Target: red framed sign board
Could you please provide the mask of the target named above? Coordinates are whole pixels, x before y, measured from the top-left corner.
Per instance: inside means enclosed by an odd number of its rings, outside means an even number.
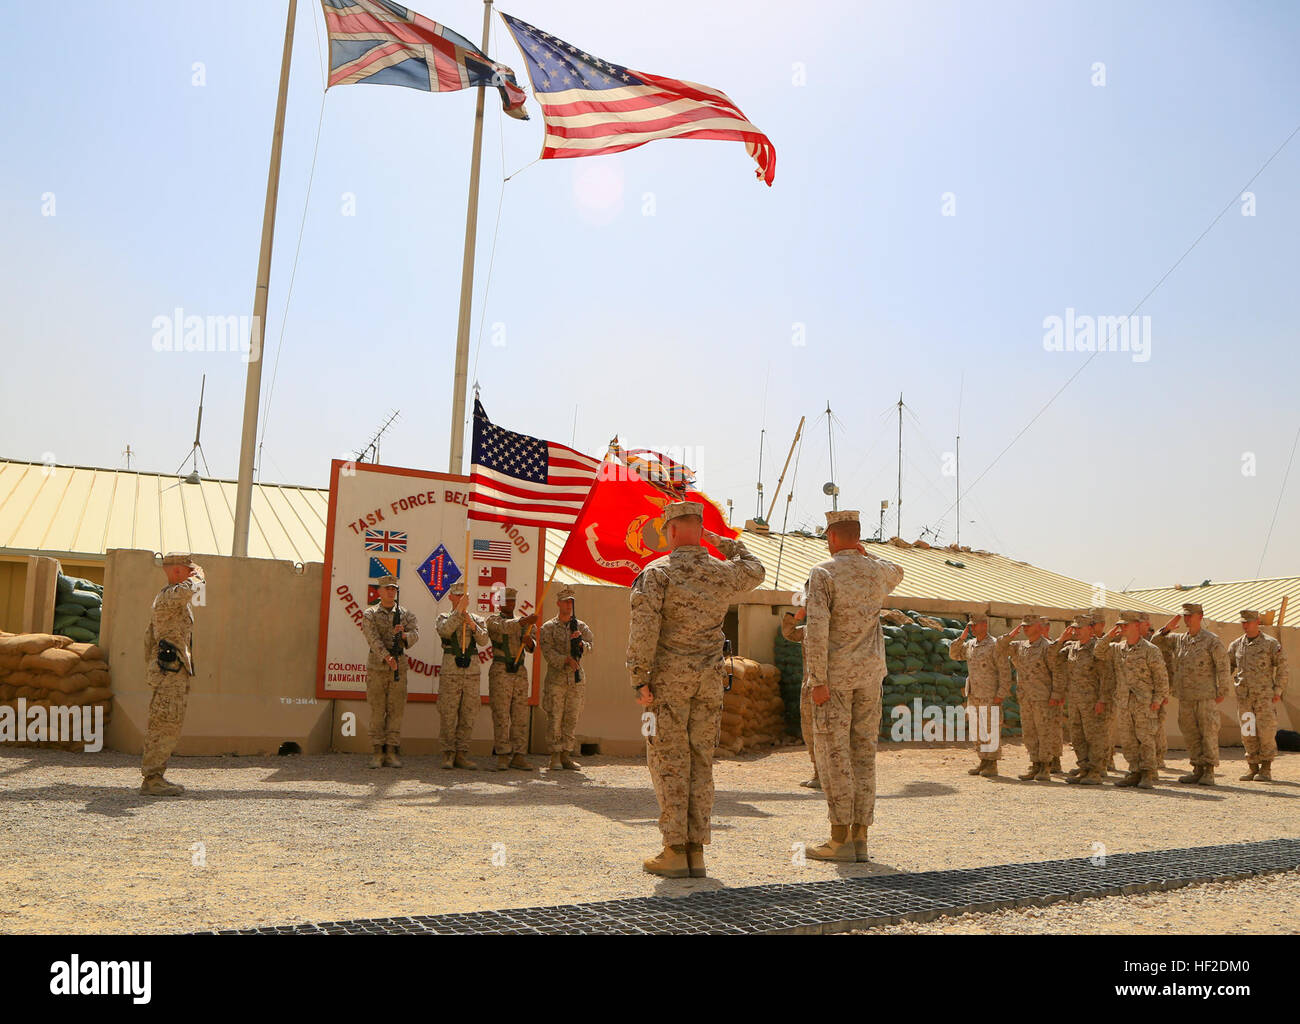
[[[545,534],[541,528],[467,519],[470,477],[412,469],[332,460],[318,650],[317,697],[323,699],[365,699],[367,645],[359,627],[365,608],[377,601],[375,582],[385,574],[398,577],[400,608],[410,610],[418,621],[419,639],[408,651],[408,701],[436,701],[442,650],[435,626],[438,615],[451,610],[451,584],[465,580],[471,597],[471,610],[486,617],[499,607],[507,586],[517,589],[516,616],[531,614],[542,591]],[[486,703],[491,648],[479,653],[481,699]],[[540,653],[532,655],[530,704],[539,702]],[[466,526],[470,540],[467,563]]]

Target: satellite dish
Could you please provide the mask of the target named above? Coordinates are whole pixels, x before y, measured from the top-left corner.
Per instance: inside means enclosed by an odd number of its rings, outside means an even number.
[[[837,496],[840,492],[838,486],[832,482],[828,482],[823,485],[823,493],[828,496]]]

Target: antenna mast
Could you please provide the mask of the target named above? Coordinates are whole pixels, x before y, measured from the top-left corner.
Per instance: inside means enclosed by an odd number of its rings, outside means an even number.
[[[904,406],[902,392],[897,404],[898,412],[898,479],[896,501],[896,535],[901,539],[902,535],[901,526],[901,480],[903,412]]]
[[[368,444],[356,452],[356,462],[366,462],[369,455],[369,461],[373,463],[379,463],[380,446],[380,440],[383,434],[400,416],[400,410],[393,410],[387,419],[374,435]]]

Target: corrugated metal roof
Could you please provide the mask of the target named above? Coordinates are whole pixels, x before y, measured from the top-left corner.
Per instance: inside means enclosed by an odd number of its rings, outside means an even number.
[[[1153,588],[1129,591],[1149,601],[1154,601],[1177,612],[1183,602],[1201,604],[1208,619],[1224,622],[1236,622],[1242,609],[1253,609],[1262,613],[1278,610],[1284,596],[1289,596],[1286,624],[1300,625],[1300,577],[1283,577],[1271,579],[1217,583],[1185,587]]]
[[[1094,601],[1093,585],[996,554],[902,547],[886,544],[872,544],[868,549],[904,568],[905,577],[892,599],[923,598],[977,603],[998,602],[1077,610],[1098,605],[1118,610],[1127,609],[1170,614],[1169,605],[1111,591],[1102,602]],[[800,590],[812,567],[829,557],[824,539],[793,534],[782,535],[747,532],[742,535],[747,548],[762,561],[767,572],[764,590]],[[568,534],[547,530],[546,572],[550,571],[563,546]],[[598,582],[560,566],[555,575],[556,581],[573,584],[590,584]],[[949,562],[962,562],[961,568]]]
[[[102,558],[109,548],[133,548],[159,551],[182,550],[196,553],[230,555],[232,547],[236,481],[208,480],[188,485],[174,476],[88,467],[56,466],[0,459],[0,552]],[[249,556],[302,562],[323,560],[329,490],[257,483],[253,487],[249,544]]]

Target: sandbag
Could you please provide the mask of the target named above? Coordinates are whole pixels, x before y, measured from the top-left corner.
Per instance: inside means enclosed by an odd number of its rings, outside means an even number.
[[[66,649],[71,650],[78,654],[81,658],[91,661],[106,661],[104,650],[95,643],[71,643]]]
[[[59,706],[81,706],[112,699],[112,691],[105,688],[88,688],[69,694],[51,695],[50,703]]]
[[[75,603],[84,607],[98,607],[102,606],[102,596],[92,591],[74,590],[63,596],[63,601],[70,604]]]
[[[66,674],[82,660],[73,652],[62,649],[49,648],[38,654],[27,654],[22,661],[22,668],[27,671],[52,673],[61,676]]]
[[[0,638],[0,654],[18,654],[22,655],[37,654],[51,648],[65,648],[71,641],[65,637],[41,633],[29,633]]]
[[[13,671],[20,669],[23,655],[19,654],[0,654],[0,671],[6,672]]]
[[[75,624],[66,626],[61,631],[64,635],[75,641],[91,643],[98,639],[98,630],[87,628],[83,625]],[[78,623],[82,623],[86,620],[78,620]]]
[[[77,665],[70,672],[71,675],[96,671],[107,671],[109,667],[106,661],[100,660],[91,660],[83,657]],[[78,646],[90,647],[94,645],[83,644]]]
[[[85,610],[85,606],[81,603],[68,601],[61,601],[53,607],[56,618],[63,616],[80,617]]]

